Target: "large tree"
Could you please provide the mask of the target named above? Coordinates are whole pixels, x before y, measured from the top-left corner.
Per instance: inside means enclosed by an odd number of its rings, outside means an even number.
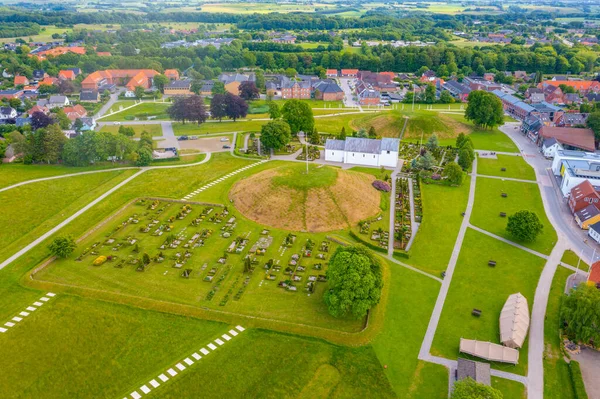
[[[204,102],[202,97],[195,95],[187,97],[177,97],[172,104],[167,110],[167,112],[171,119],[185,123],[187,121],[193,121],[199,124],[205,122],[208,116]]]
[[[477,382],[470,378],[466,378],[455,383],[453,393],[452,391],[451,399],[503,399],[502,392],[490,386]]]
[[[170,82],[169,78],[162,74],[157,74],[159,75],[155,75],[153,79],[153,83],[160,92],[164,92],[164,87]]]
[[[502,102],[495,94],[480,90],[475,90],[470,93],[468,97],[468,104],[465,113],[465,118],[471,121],[477,125],[486,128],[491,128],[503,123],[504,119]]]
[[[53,255],[60,258],[67,258],[75,249],[77,245],[73,238],[69,236],[70,237],[58,237],[54,239],[48,248]]]
[[[220,121],[227,116],[226,107],[226,98],[224,94],[214,94],[210,104],[210,111],[212,118],[217,119]]]
[[[259,90],[253,81],[245,81],[240,84],[239,89],[240,97],[247,101],[251,101],[251,100],[259,98]]]
[[[270,102],[269,105],[269,115],[270,119],[277,119],[281,117],[281,112],[280,108],[277,103],[273,102]]]
[[[247,116],[248,104],[239,96],[235,95],[231,93],[225,93],[225,110],[226,116],[235,121],[239,118]]]
[[[587,344],[592,343],[596,346],[600,346],[600,292],[594,284],[579,284],[577,289],[564,296],[562,301],[560,314],[561,318],[564,322],[564,330],[568,336],[577,341]]]
[[[42,128],[44,128],[48,126],[54,122],[52,118],[44,113],[40,111],[37,111],[32,114],[31,119],[30,125],[33,131]]]
[[[455,185],[457,186],[461,185],[463,181],[464,175],[462,168],[458,164],[454,162],[449,162],[444,169],[444,174],[447,178],[451,185]]]
[[[308,103],[295,99],[293,99],[286,102],[282,108],[283,119],[290,125],[291,130],[294,135],[298,133],[299,131],[310,132],[314,129],[314,118],[311,107]]]
[[[331,258],[327,272],[328,286],[324,295],[324,299],[330,313],[336,317],[342,317],[350,314],[357,318],[364,317],[370,309],[379,302],[383,285],[382,265],[366,248],[356,246],[344,247],[339,246]]]
[[[291,138],[291,130],[289,125],[285,121],[277,120],[273,120],[262,126],[260,140],[264,147],[271,149],[279,149],[284,147],[290,142]]]
[[[518,240],[528,242],[534,241],[537,235],[541,233],[543,229],[543,225],[540,221],[536,213],[526,210],[521,210],[510,216],[509,216],[506,230],[514,237]]]
[[[594,133],[594,134],[596,141],[600,141],[600,110],[595,110],[595,111],[589,114],[587,121],[587,127],[591,129]]]

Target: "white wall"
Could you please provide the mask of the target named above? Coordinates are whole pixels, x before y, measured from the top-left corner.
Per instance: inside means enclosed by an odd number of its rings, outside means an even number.
[[[568,197],[570,194],[572,188],[580,184],[586,180],[588,180],[592,185],[596,186],[600,185],[600,179],[594,179],[570,176],[566,172],[563,178],[561,187],[561,191],[564,197]]]
[[[344,162],[344,151],[342,150],[326,150],[325,153],[325,160],[327,161],[340,162]]]
[[[593,230],[594,229],[589,229],[588,231],[588,235],[597,242],[600,243],[600,235]]]
[[[396,167],[398,162],[398,152],[394,151],[390,151],[389,155],[386,151],[382,151],[380,156],[379,165],[380,166]]]
[[[354,153],[350,152],[346,152],[345,157],[344,163],[356,164],[360,165],[373,166],[379,166],[379,155],[354,152]]]

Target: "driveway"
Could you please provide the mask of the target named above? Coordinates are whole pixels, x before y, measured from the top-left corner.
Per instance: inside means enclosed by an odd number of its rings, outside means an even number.
[[[589,398],[600,398],[600,378],[597,377],[600,375],[600,352],[588,348],[582,347],[580,354],[572,355],[572,358],[580,363],[581,369],[586,390]]]
[[[95,120],[103,116],[114,104],[118,99],[119,94],[123,90],[118,90],[118,91],[112,94],[111,95],[109,101],[104,105],[101,108],[94,116]]]
[[[356,107],[362,112],[362,108],[358,102],[353,99],[354,95],[352,90],[349,84],[350,81],[355,80],[352,78],[339,78],[341,88],[344,92],[344,98],[343,102],[346,107]]]

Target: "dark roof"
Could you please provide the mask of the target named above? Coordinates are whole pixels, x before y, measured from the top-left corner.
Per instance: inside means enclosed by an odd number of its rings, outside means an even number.
[[[547,148],[551,147],[553,145],[558,143],[558,141],[554,138],[548,138],[543,141],[543,146]]]
[[[172,81],[165,87],[168,88],[184,88],[189,89],[191,86],[191,81],[189,80],[174,80],[176,81]]]
[[[391,151],[398,152],[399,144],[400,140],[399,139],[389,138],[382,138],[381,141],[381,151]]]
[[[15,112],[14,108],[6,106],[2,106],[4,107],[0,107],[0,114],[5,115],[10,115],[14,110]]]
[[[91,91],[81,91],[80,96],[80,100],[85,101],[93,101],[91,100],[97,101],[99,93],[95,90]]]
[[[461,358],[458,358],[457,371],[457,377],[459,381],[466,378],[471,378],[477,382],[482,383],[486,385],[491,385],[490,369],[490,365],[486,363],[483,363]]]
[[[589,228],[590,230],[594,230],[595,232],[600,234],[600,222],[597,222],[589,226]]]
[[[327,139],[325,145],[325,149],[328,150],[334,150],[343,151],[345,147],[345,141],[343,140],[331,139]]]
[[[600,212],[596,207],[595,205],[591,204],[576,213],[575,214],[581,222],[584,222],[600,214]]]
[[[315,89],[320,91],[322,93],[339,93],[343,91],[336,83],[322,81],[315,85]]]
[[[375,154],[380,154],[381,150],[381,141],[365,138],[360,138],[350,137],[346,139],[345,151],[350,152],[368,153]]]

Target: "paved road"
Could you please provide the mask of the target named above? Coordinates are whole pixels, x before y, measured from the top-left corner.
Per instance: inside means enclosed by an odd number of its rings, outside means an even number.
[[[161,123],[162,131],[162,135],[163,139],[161,142],[161,148],[165,148],[174,147],[178,149],[180,148],[179,143],[174,133],[171,121],[164,121]]]
[[[97,119],[105,115],[108,110],[113,106],[116,101],[118,101],[118,97],[121,90],[120,90],[112,94],[111,95],[109,101],[104,105],[101,108],[94,116],[94,119]]]
[[[157,166],[143,167],[138,172],[126,179],[107,191],[56,226],[41,236],[1,263],[0,264],[0,270],[7,266],[14,261],[29,251],[61,229],[86,211],[143,173],[149,170],[160,169],[169,169],[196,166],[208,162],[211,158],[211,153],[207,153],[206,157],[201,161],[193,164],[179,165]]]
[[[363,110],[359,103],[354,100],[354,96],[352,90],[349,85],[349,82],[354,79],[348,78],[339,78],[340,86],[344,92],[345,96],[343,102],[346,107],[357,107],[361,113]]]

